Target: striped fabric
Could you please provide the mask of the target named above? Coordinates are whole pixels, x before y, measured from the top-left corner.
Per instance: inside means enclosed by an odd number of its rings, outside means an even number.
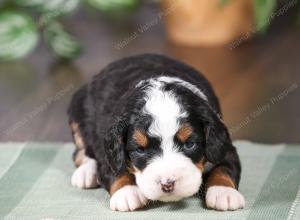
[[[82,190],[71,187],[70,178],[74,169],[71,159],[71,155],[73,148],[72,144],[48,143],[6,143],[0,144],[0,219],[26,219],[30,220],[41,219],[73,219],[99,219],[103,220],[110,219],[134,220],[177,219],[183,220],[218,219],[281,219],[296,220],[300,219],[300,146],[275,145],[271,146],[239,141],[236,145],[242,160],[243,170],[240,188],[246,199],[246,209],[232,212],[220,212],[206,209],[198,198],[194,197],[175,203],[152,203],[146,209],[129,213],[112,212],[109,208],[109,196],[103,189],[89,190]]]

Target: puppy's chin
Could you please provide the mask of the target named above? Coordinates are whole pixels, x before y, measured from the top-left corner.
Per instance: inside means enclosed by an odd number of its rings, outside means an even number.
[[[146,168],[142,171],[137,171],[135,174],[137,184],[144,195],[146,197],[150,200],[157,200],[165,202],[177,201],[195,194],[199,191],[202,180],[202,172],[195,165],[190,159],[182,155],[173,155],[172,157],[166,158],[159,158],[155,160],[148,164]],[[161,179],[171,179],[175,181],[174,188],[173,192],[166,193],[162,191],[161,183]]]

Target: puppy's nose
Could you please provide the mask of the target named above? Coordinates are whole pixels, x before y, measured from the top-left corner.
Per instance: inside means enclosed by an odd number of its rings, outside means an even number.
[[[162,191],[166,193],[170,193],[174,191],[174,189],[175,181],[170,179],[165,180],[167,181],[162,181],[160,182]]]

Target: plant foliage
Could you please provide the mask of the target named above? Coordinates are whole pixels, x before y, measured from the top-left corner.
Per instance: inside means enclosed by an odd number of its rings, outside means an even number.
[[[58,56],[62,58],[71,59],[78,57],[82,50],[81,46],[78,41],[70,32],[66,31],[61,21],[64,16],[69,15],[78,8],[79,4],[84,1],[91,5],[93,7],[104,12],[113,14],[117,11],[128,10],[134,9],[138,4],[140,0],[55,0],[2,0],[0,3],[0,60],[9,60],[21,58],[30,53],[37,45],[40,35],[44,36],[46,41],[53,52]]]

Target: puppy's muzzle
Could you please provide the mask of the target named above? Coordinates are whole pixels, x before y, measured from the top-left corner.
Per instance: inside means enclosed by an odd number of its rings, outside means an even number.
[[[161,190],[165,193],[170,193],[174,191],[175,183],[175,181],[170,179],[167,179],[165,182],[163,181],[160,182],[161,186]]]

